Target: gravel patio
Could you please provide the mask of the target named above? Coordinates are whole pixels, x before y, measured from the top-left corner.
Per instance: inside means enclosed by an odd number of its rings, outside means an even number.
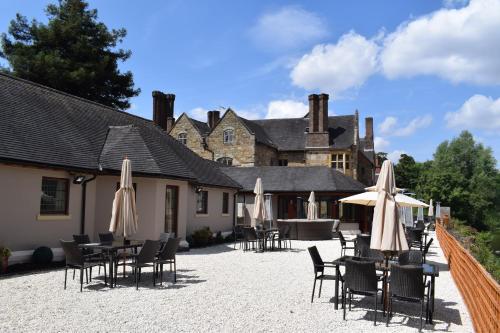
[[[342,310],[334,310],[334,304],[329,301],[334,294],[334,281],[324,281],[322,297],[310,303],[313,280],[313,267],[307,250],[308,246],[316,245],[325,261],[334,259],[340,256],[339,240],[325,241],[293,241],[293,250],[261,253],[234,251],[231,243],[178,254],[178,282],[173,285],[171,278],[161,287],[152,288],[151,274],[144,274],[138,292],[133,286],[133,278],[119,279],[117,289],[106,288],[101,279],[96,277],[80,294],[78,279],[68,281],[68,290],[63,290],[64,270],[56,270],[27,275],[17,275],[0,279],[0,332],[58,332],[62,331],[85,332],[164,331],[186,332],[201,331],[220,332],[249,331],[292,332],[347,330],[354,332],[388,332],[417,331],[419,326],[419,305],[395,303],[395,312],[388,329],[383,322],[373,326],[373,305],[371,300],[355,297],[352,311],[347,313],[347,321],[342,321]],[[440,268],[440,276],[436,281],[436,308],[433,325],[426,324],[425,330],[449,332],[473,332],[472,324],[462,299],[449,272],[435,235],[431,235],[435,240],[428,257],[429,263],[436,263]],[[382,321],[382,313],[377,317]]]

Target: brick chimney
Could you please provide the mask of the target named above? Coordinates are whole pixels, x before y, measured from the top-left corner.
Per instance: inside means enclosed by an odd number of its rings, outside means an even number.
[[[215,111],[208,111],[207,114],[207,123],[211,130],[212,129],[218,124],[218,123],[220,119],[220,111],[213,110]]]
[[[366,117],[365,120],[365,149],[370,150],[374,149],[374,143],[373,124],[373,118],[371,117]]]
[[[175,121],[174,114],[174,108],[175,94],[166,94],[162,92],[158,91],[152,91],[153,103],[153,122],[158,126],[168,132],[171,130]]]
[[[328,117],[328,104],[329,94],[312,94],[308,96],[309,102],[309,131],[307,134],[306,147],[313,148],[324,148],[329,146]]]

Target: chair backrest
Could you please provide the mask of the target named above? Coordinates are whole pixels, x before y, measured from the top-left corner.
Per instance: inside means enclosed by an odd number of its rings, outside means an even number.
[[[113,242],[114,240],[114,238],[113,233],[109,232],[107,233],[99,233],[99,239],[101,243],[106,243]]]
[[[252,227],[246,227],[243,229],[244,237],[247,240],[257,240],[257,235],[255,229]]]
[[[353,260],[349,259],[346,260],[345,281],[346,287],[355,291],[361,291],[372,292],[377,291],[377,278],[376,273],[375,262],[371,261],[361,260]]]
[[[64,252],[66,259],[66,264],[73,265],[82,266],[84,263],[84,258],[82,252],[75,241],[68,241],[60,240],[60,243]]]
[[[423,277],[423,266],[403,266],[396,264],[392,264],[390,272],[390,293],[397,296],[422,299],[424,296],[425,289]]]
[[[280,225],[278,229],[279,231],[279,237],[281,238],[285,238],[289,237],[290,226],[287,224],[283,224],[285,225]]]
[[[424,230],[425,229],[425,225],[423,221],[419,220],[419,222],[418,220],[415,226],[415,230],[416,229]]]
[[[79,234],[77,235],[73,235],[73,240],[78,244],[84,244],[91,243],[91,241],[89,235],[85,234]]]
[[[423,256],[421,252],[419,251],[413,250],[409,250],[411,251],[406,251],[401,253],[398,257],[398,261],[399,265],[418,265],[422,264],[423,260]]]
[[[422,240],[422,236],[423,230],[419,229],[412,228],[408,228],[409,240],[413,242],[421,242]]]
[[[370,247],[371,236],[369,236],[357,235],[356,240],[356,249],[355,249],[357,253],[365,253],[367,248],[368,250]]]
[[[366,258],[371,259],[375,261],[383,261],[384,259],[384,255],[380,250],[372,249],[368,246],[369,247],[361,247],[359,252],[359,256],[363,258]]]
[[[160,260],[171,260],[175,258],[175,255],[179,246],[181,238],[169,238],[166,243],[161,250],[160,254],[158,256]]]
[[[338,236],[342,246],[346,245],[346,241],[341,231],[339,229],[338,234]]]
[[[142,263],[150,263],[154,261],[156,254],[159,249],[160,245],[160,241],[158,240],[146,240],[141,249],[137,257],[137,263],[141,264]]]
[[[309,253],[313,262],[315,273],[319,272],[322,273],[324,272],[324,263],[318,251],[316,246],[313,246],[308,248]]]
[[[169,233],[165,233],[163,232],[161,233],[160,234],[160,239],[159,237],[160,242],[166,242],[173,237],[170,236],[173,234]]]
[[[425,256],[428,252],[431,245],[433,241],[433,238],[431,238],[425,246],[424,250],[424,254]]]

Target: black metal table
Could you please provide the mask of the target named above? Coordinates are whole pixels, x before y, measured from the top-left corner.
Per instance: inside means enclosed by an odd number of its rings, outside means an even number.
[[[431,281],[430,288],[430,302],[431,302],[429,314],[429,321],[432,325],[433,311],[434,313],[435,278],[439,276],[439,269],[437,266],[429,264],[423,264],[423,272],[424,276],[429,276]],[[335,286],[334,307],[336,311],[338,308],[339,281],[340,273],[340,266],[345,266],[345,260],[354,258],[351,256],[343,256],[333,261],[332,264],[335,265],[336,273]],[[390,271],[390,267],[391,261],[389,261],[389,265],[387,267],[384,262],[374,260],[376,263],[376,269],[382,271],[386,272]],[[384,290],[386,290],[384,285]]]
[[[109,267],[108,271],[110,276],[109,283],[110,288],[114,288],[114,264],[117,252],[120,250],[133,249],[135,254],[137,252],[137,248],[142,246],[144,243],[143,241],[135,240],[126,241],[127,242],[122,241],[105,242],[99,243],[94,243],[80,244],[79,246],[80,248],[89,249],[100,250],[105,253],[106,253],[109,259]]]

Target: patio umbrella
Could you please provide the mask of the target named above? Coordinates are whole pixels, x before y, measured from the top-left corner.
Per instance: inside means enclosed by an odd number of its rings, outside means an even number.
[[[441,218],[441,209],[440,202],[437,202],[436,205],[436,215],[435,213],[436,218]]]
[[[376,186],[378,196],[374,211],[372,227],[370,248],[385,251],[397,252],[401,251],[408,250],[408,246],[402,225],[398,220],[398,216],[397,205],[395,197],[396,191],[395,177],[392,163],[387,159],[383,164],[381,170]]]
[[[308,201],[307,218],[309,220],[314,220],[318,219],[318,210],[317,203],[316,203],[314,191],[313,190],[310,194]]]
[[[433,217],[434,216],[434,212],[433,201],[431,198],[430,200],[428,214],[429,217]]]
[[[358,194],[338,200],[343,203],[347,203],[363,205],[368,206],[375,206],[378,198],[378,192],[370,191]],[[428,207],[428,205],[422,202],[411,197],[405,195],[401,193],[397,193],[395,196],[395,199],[399,206],[404,207]]]
[[[257,223],[257,221],[261,221],[259,222],[262,223],[267,219],[265,205],[263,190],[262,181],[260,177],[256,179],[256,184],[254,190],[255,197],[253,215],[254,227]]]
[[[424,216],[423,207],[418,207],[417,214],[417,221],[422,221],[424,220]]]
[[[266,215],[265,213],[266,218],[269,222],[269,228],[272,228],[273,220],[273,215],[272,198],[272,194],[265,194],[264,197],[265,207]]]
[[[116,192],[113,204],[109,231],[118,235],[122,235],[126,238],[136,233],[138,226],[138,218],[136,210],[135,193],[132,182],[132,173],[131,162],[126,156],[122,164],[120,187]]]

